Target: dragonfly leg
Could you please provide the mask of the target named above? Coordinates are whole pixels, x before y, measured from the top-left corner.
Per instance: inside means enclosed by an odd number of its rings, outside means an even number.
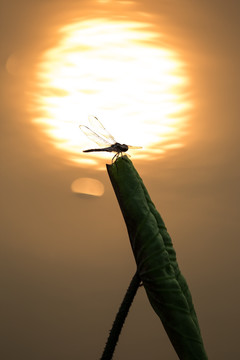
[[[117,152],[112,159],[112,163],[113,163],[115,158],[117,159],[119,157],[119,153]],[[115,159],[115,161],[116,161],[116,160]]]

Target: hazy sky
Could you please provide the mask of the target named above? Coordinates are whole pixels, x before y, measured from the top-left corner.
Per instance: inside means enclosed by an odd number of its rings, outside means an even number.
[[[61,151],[56,150],[48,139],[32,121],[32,116],[29,112],[29,94],[36,86],[36,65],[43,51],[56,45],[56,30],[83,16],[87,19],[98,15],[105,4],[95,5],[89,1],[25,1],[7,0],[0,4],[1,48],[0,56],[1,92],[1,253],[1,346],[2,358],[8,360],[99,359],[116,312],[135,269],[135,265],[123,220],[106,172],[78,166],[66,161]],[[239,42],[240,6],[237,1],[174,1],[137,1],[138,9],[151,15],[155,28],[166,35],[169,47],[178,52],[187,65],[187,72],[191,82],[191,96],[194,105],[189,118],[189,128],[183,148],[169,151],[159,160],[132,160],[148,189],[152,199],[163,218],[172,237],[180,268],[186,278],[192,293],[209,359],[214,360],[237,359],[240,355],[238,340],[238,328],[240,293],[239,280],[239,152]],[[143,288],[138,291],[118,345],[114,359],[137,360],[178,359],[159,321],[148,302]],[[106,188],[103,197],[81,197],[71,193],[71,182],[80,177],[92,177],[101,181]],[[110,16],[124,10],[115,2],[107,11]],[[126,12],[122,15],[134,16],[134,11]]]

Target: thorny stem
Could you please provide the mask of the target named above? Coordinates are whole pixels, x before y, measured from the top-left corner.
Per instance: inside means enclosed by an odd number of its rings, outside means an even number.
[[[137,272],[136,272],[132,279],[125,295],[118,312],[115,319],[106,344],[101,358],[99,359],[102,360],[111,360],[114,352],[123,326],[129,310],[137,291],[139,286],[140,286],[140,282],[141,282]]]

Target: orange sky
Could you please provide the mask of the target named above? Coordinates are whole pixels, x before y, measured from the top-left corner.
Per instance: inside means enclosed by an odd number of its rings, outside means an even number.
[[[189,114],[188,130],[184,138],[184,148],[168,150],[160,159],[131,159],[142,177],[154,203],[165,221],[177,252],[179,265],[190,286],[209,358],[214,360],[237,359],[240,355],[238,346],[239,288],[238,272],[239,230],[239,80],[239,5],[233,0],[227,2],[207,1],[196,2],[182,1],[138,1],[137,5],[115,2],[114,5],[103,3],[97,5],[90,1],[21,1],[11,0],[1,2],[0,20],[1,28],[1,105],[0,109],[1,123],[1,255],[2,322],[1,351],[5,360],[99,359],[115,314],[135,268],[134,261],[123,220],[106,172],[74,164],[67,160],[62,151],[56,150],[49,139],[33,121],[33,117],[29,111],[29,102],[36,85],[36,67],[44,51],[57,45],[56,33],[59,28],[81,18],[89,19],[104,14],[111,18],[122,16],[137,20],[136,8],[143,13],[147,13],[156,30],[166,35],[166,46],[177,52],[186,65],[186,73],[190,80],[191,101],[194,105]],[[151,308],[141,287],[132,307],[116,351],[116,359],[177,359],[159,320]],[[71,192],[71,183],[79,177],[97,179],[103,183],[106,192],[100,198],[79,196]],[[107,161],[101,158],[102,166],[110,159],[106,156]]]

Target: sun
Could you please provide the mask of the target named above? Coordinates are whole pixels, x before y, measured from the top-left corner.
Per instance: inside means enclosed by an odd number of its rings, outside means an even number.
[[[97,116],[108,130],[119,142],[129,144],[142,146],[143,150],[134,152],[134,158],[156,158],[163,155],[168,148],[182,146],[188,118],[187,114],[191,105],[186,95],[189,80],[186,74],[186,68],[176,52],[164,46],[164,36],[155,31],[152,25],[145,22],[112,20],[107,18],[97,18],[86,21],[79,21],[63,27],[59,31],[59,42],[57,46],[46,51],[42,56],[37,68],[38,95],[35,104],[40,116],[34,118],[34,122],[38,124],[51,140],[54,146],[63,151],[64,155],[71,161],[83,165],[96,165],[100,156],[109,156],[92,153],[86,155],[81,151],[94,145],[82,134],[79,128],[80,124],[87,124],[87,119],[90,114]]]

